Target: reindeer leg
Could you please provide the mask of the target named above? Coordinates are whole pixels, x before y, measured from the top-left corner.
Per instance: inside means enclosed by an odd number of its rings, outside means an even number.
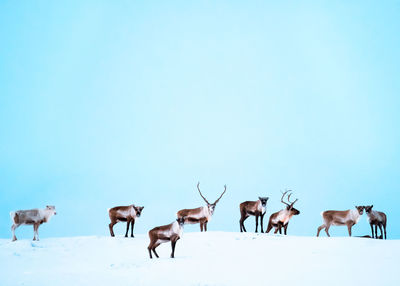
[[[127,219],[127,223],[126,221],[127,225],[125,237],[129,237],[128,236],[129,227],[131,220]]]
[[[257,215],[255,215],[256,228],[255,231],[257,234],[258,230],[258,222],[259,216]]]
[[[271,221],[272,220],[269,220],[267,228],[266,233],[269,233],[273,227]]]
[[[288,222],[285,226],[284,224],[284,235],[287,235]]]
[[[131,237],[134,237],[133,233],[135,221],[135,220],[134,218],[131,222]]]
[[[377,225],[375,225],[375,238],[378,239],[377,230]]]
[[[250,216],[246,215],[243,217],[242,223],[242,227],[244,232],[248,232],[247,231],[244,225],[244,221]]]
[[[325,230],[326,233],[329,238],[330,236],[329,231],[330,225],[326,225]]]
[[[244,212],[241,212],[241,217],[239,222],[240,224],[240,232],[246,231],[244,229],[244,222],[246,218],[246,216]]]
[[[326,227],[324,223],[323,225],[319,226],[317,232],[317,237],[319,237],[320,231]]]
[[[349,236],[351,237],[352,235],[352,230],[351,232],[352,226],[352,224],[350,223],[347,224]]]
[[[386,241],[386,224],[387,223],[383,224],[384,232],[384,238]]]
[[[159,257],[155,249],[161,244],[159,243],[155,243],[152,249],[153,252],[158,259]]]
[[[265,214],[262,214],[261,217],[261,233],[264,233],[263,226],[263,219]]]
[[[37,232],[38,226],[39,225],[35,223],[33,226],[34,230],[34,235],[33,239],[34,241],[39,240],[38,237]]]
[[[176,245],[176,241],[171,241],[172,252],[170,257],[173,258],[174,258],[175,247]]]
[[[202,233],[203,231],[203,222],[200,222],[200,229]]]
[[[204,231],[206,232],[207,231],[207,227],[208,221],[205,221],[204,226]]]
[[[383,239],[383,236],[382,225],[380,222],[379,225],[378,224],[380,231],[381,234],[379,238],[382,239]]]
[[[152,255],[151,251],[153,247],[154,243],[153,245],[153,241],[152,243],[151,241],[148,247],[148,250],[150,258],[151,260],[153,258]]]
[[[174,257],[175,248],[177,240],[179,240],[179,236],[175,236],[177,237],[173,236],[175,237],[171,238],[171,245],[172,249],[171,258],[175,258]]]
[[[15,229],[19,227],[19,225],[15,224],[13,224],[11,228],[13,236],[12,241],[16,241],[17,239],[15,233]]]
[[[282,234],[282,224],[280,221],[278,224],[279,232],[279,234]]]
[[[372,238],[374,238],[374,234],[373,225],[371,222],[370,225],[372,234]]]
[[[115,236],[113,230],[113,226],[118,222],[116,220],[112,220],[110,224],[109,223],[109,228],[111,236],[114,237]]]

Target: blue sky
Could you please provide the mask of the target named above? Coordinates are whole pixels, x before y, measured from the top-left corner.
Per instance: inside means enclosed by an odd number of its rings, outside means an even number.
[[[398,206],[400,159],[400,52],[400,3],[396,1],[333,1],[316,2],[270,1],[129,1],[1,1],[0,7],[0,237],[11,237],[9,211],[55,204],[59,215],[40,229],[41,236],[108,235],[107,207],[133,203],[145,206],[142,219],[136,223],[136,232],[143,233],[155,226],[172,222],[178,209],[202,206],[203,202],[196,190],[196,182],[200,181],[203,194],[214,201],[227,183],[227,192],[218,205],[208,230],[239,231],[239,202],[270,196],[267,216],[281,208],[280,190],[293,189],[301,215],[294,218],[289,227],[289,235],[314,235],[321,222],[320,212],[329,209],[345,210],[357,205],[374,204],[375,208],[388,214],[388,238],[400,238],[400,212]],[[369,227],[364,216],[352,231],[356,235],[369,234]],[[18,238],[32,238],[32,227],[21,227],[17,232]],[[331,235],[346,235],[346,228],[331,228]],[[254,219],[249,219],[246,224],[248,230],[254,230]],[[197,226],[187,226],[187,231],[199,231]],[[123,225],[116,227],[116,232],[123,234]]]

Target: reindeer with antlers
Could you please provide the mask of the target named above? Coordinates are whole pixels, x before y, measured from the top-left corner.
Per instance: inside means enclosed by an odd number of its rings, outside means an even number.
[[[286,208],[272,214],[270,217],[266,233],[269,233],[272,228],[274,227],[275,229],[274,233],[276,234],[279,230],[280,235],[282,232],[282,226],[284,230],[284,235],[288,234],[287,233],[287,229],[289,222],[290,219],[295,215],[299,215],[300,213],[301,212],[292,206],[299,200],[297,199],[291,203],[290,199],[291,193],[288,194],[287,199],[287,203],[283,200],[286,194],[292,191],[288,190],[282,193],[281,202],[286,205]]]
[[[207,223],[210,221],[213,214],[215,210],[216,205],[222,197],[226,191],[226,185],[224,185],[224,190],[218,199],[213,203],[209,203],[207,199],[203,196],[200,190],[199,185],[200,183],[198,182],[197,186],[198,192],[199,190],[200,195],[206,203],[207,205],[202,207],[191,209],[183,209],[177,212],[177,217],[180,218],[185,218],[185,224],[193,224],[200,223],[200,230],[203,231],[207,231]]]

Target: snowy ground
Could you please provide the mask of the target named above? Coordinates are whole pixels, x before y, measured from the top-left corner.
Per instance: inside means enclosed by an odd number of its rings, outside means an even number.
[[[249,233],[209,232],[205,233],[186,233],[177,244],[175,259],[170,259],[170,244],[163,244],[157,249],[161,258],[150,260],[147,253],[148,235],[136,235],[136,238],[87,237],[43,238],[38,242],[24,240],[14,241],[0,239],[0,286],[29,285],[167,285],[247,285],[254,283],[264,285],[400,285],[399,271],[400,267],[400,240],[378,240],[358,238],[342,238],[279,236]]]

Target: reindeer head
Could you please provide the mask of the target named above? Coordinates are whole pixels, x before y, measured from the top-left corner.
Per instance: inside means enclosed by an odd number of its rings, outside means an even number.
[[[197,186],[198,192],[199,190],[200,195],[207,204],[208,210],[212,216],[215,209],[216,205],[218,202],[222,197],[226,191],[226,185],[224,185],[224,190],[218,199],[213,203],[209,203],[207,199],[203,196],[200,190],[199,185],[200,183],[198,182]]]
[[[364,206],[365,212],[368,214],[372,212],[373,205],[369,205],[371,206]]]
[[[287,195],[287,202],[283,201],[285,195],[289,192],[291,192],[291,190],[288,190],[282,193],[281,202],[285,204],[286,206],[286,210],[290,211],[293,215],[299,215],[300,213],[300,211],[295,208],[294,209],[294,205],[298,200],[297,198],[293,203],[290,199],[292,193],[289,193],[288,197]]]
[[[261,202],[262,206],[265,207],[266,207],[267,202],[269,198],[270,197],[258,197]]]
[[[141,213],[144,208],[143,206],[137,206],[133,205],[133,207],[136,213],[136,216],[139,217],[141,216]]]
[[[179,217],[181,218],[177,218],[176,220],[180,226],[183,226],[185,222],[185,218],[187,217]]]
[[[55,208],[55,206],[49,205],[47,205],[46,208],[46,210],[50,211],[48,212],[53,212],[54,216],[55,215],[57,214]]]
[[[355,206],[355,207],[360,215],[362,215],[363,214],[364,206]],[[372,209],[372,206],[371,207]]]

